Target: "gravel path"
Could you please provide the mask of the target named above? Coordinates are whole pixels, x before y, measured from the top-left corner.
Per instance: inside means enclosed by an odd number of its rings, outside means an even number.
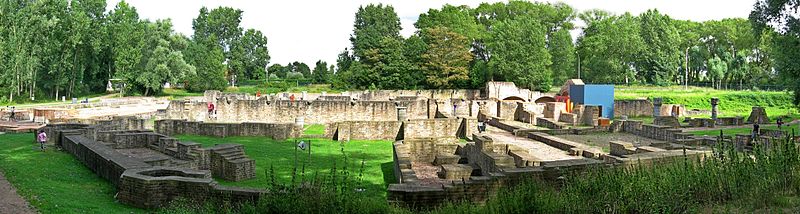
[[[34,209],[29,206],[28,202],[23,199],[18,193],[17,195],[16,189],[5,179],[4,174],[0,171],[0,214],[32,214],[37,213]]]

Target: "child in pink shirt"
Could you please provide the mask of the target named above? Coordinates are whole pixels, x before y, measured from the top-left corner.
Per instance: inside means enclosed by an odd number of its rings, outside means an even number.
[[[40,144],[40,148],[42,149],[43,152],[45,149],[45,144],[47,140],[47,136],[45,132],[42,130],[40,130],[37,136],[37,140]]]

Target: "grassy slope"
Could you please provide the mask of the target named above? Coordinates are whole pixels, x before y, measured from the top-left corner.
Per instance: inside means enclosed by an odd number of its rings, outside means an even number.
[[[292,172],[295,165],[295,152],[297,152],[297,184],[303,179],[307,181],[314,178],[315,174],[320,179],[330,175],[330,170],[335,166],[338,170],[343,167],[344,160],[341,149],[347,154],[347,167],[354,178],[358,179],[361,161],[364,160],[363,177],[364,186],[368,194],[381,197],[385,196],[387,185],[394,181],[392,159],[392,143],[388,141],[352,141],[345,143],[341,143],[329,140],[317,139],[311,139],[312,144],[311,148],[312,154],[309,160],[307,150],[296,150],[296,144],[294,140],[278,141],[261,137],[233,137],[219,138],[199,136],[180,135],[176,137],[183,141],[190,141],[200,143],[206,146],[222,143],[235,143],[244,145],[246,153],[250,158],[256,160],[256,179],[237,182],[231,182],[219,180],[220,184],[248,187],[268,187],[270,183],[269,169],[273,166],[276,183],[290,185],[292,180]],[[301,175],[303,161],[311,161],[307,164],[305,179]]]
[[[115,202],[113,197],[116,192],[110,183],[92,172],[70,154],[53,150],[43,152],[35,149],[33,141],[33,134],[8,134],[0,135],[0,168],[5,174],[7,178],[18,190],[20,194],[42,213],[138,213],[144,211]]]
[[[664,103],[673,104],[683,104],[689,109],[700,109],[711,110],[710,99],[717,96],[720,100],[719,110],[721,116],[749,116],[752,106],[762,106],[766,108],[768,115],[772,118],[782,115],[790,115],[793,117],[797,117],[798,112],[792,104],[792,95],[788,92],[746,91],[715,90],[710,88],[690,87],[687,90],[682,87],[675,86],[671,87],[653,87],[631,86],[616,86],[615,93],[615,99],[633,99],[642,98],[663,97]]]

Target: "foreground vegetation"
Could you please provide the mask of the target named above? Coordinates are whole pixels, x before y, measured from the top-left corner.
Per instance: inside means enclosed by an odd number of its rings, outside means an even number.
[[[796,212],[800,204],[800,152],[795,144],[778,143],[769,150],[758,147],[757,151],[745,153],[737,152],[728,147],[718,147],[713,158],[709,157],[702,163],[692,158],[678,158],[674,162],[651,167],[615,168],[596,168],[582,174],[566,176],[560,183],[527,182],[517,187],[503,191],[484,205],[476,205],[467,202],[450,204],[424,212],[435,213],[593,213],[604,212],[631,213],[740,212]],[[253,213],[273,212],[288,213],[409,213],[413,211],[387,204],[383,197],[377,197],[369,187],[363,188],[358,183],[372,183],[376,189],[389,182],[382,182],[381,169],[371,165],[383,161],[368,162],[362,167],[348,165],[348,169],[338,167],[313,179],[307,177],[305,188],[298,188],[303,175],[291,173],[293,159],[273,158],[262,154],[293,154],[293,142],[273,142],[244,138],[226,138],[225,142],[247,143],[249,155],[255,158],[260,166],[270,160],[277,176],[267,176],[263,166],[259,177],[252,183],[225,183],[232,185],[254,186],[277,190],[263,198],[259,203],[241,206],[211,202],[199,205],[185,201],[177,201],[170,206],[156,211],[163,213],[221,213],[228,212]],[[0,141],[0,166],[9,180],[27,200],[42,213],[78,213],[82,212],[115,213],[143,212],[137,209],[121,205],[113,200],[114,190],[110,183],[97,176],[68,154],[56,151],[41,152],[33,148],[32,134],[4,134]],[[331,145],[326,149],[322,142],[317,142],[315,154],[312,161],[321,162],[330,161],[328,165],[307,164],[308,168],[333,168],[332,163],[345,157],[336,153],[338,145]],[[360,157],[358,150],[364,146],[356,143],[345,146],[345,152],[351,160],[366,159],[367,151],[389,149],[364,147]],[[181,138],[209,144],[221,141],[213,138],[181,136]],[[262,144],[276,144],[280,146],[267,147],[253,146]],[[278,172],[278,166],[290,172]],[[279,162],[290,162],[280,166]],[[296,178],[294,185],[290,180]],[[364,173],[359,177],[361,168]]]

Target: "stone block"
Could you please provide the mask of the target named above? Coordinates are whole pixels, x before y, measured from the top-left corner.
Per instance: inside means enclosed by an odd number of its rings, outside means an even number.
[[[443,179],[452,180],[469,180],[473,170],[471,166],[464,164],[446,164],[441,166],[441,169],[438,176]]]
[[[620,141],[610,141],[610,153],[611,155],[620,156],[624,156],[637,153],[636,152],[636,147],[634,147],[632,143]]]

